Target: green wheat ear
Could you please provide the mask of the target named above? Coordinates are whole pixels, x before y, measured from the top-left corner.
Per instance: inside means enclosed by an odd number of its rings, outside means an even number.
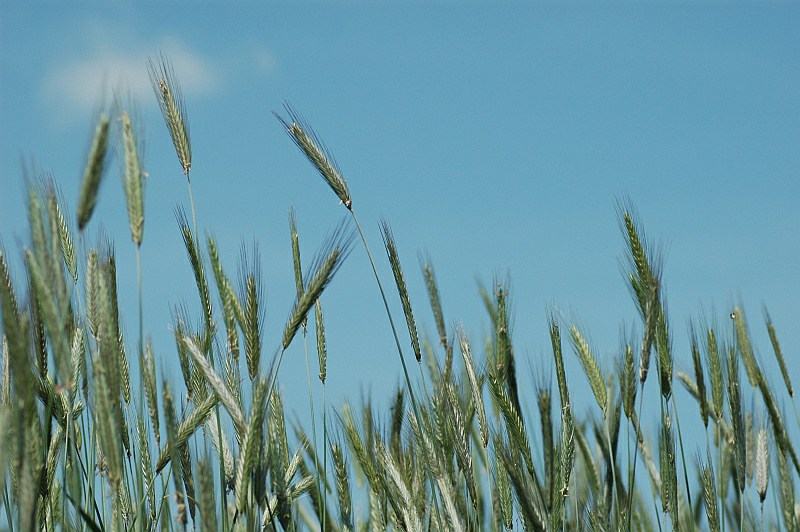
[[[290,117],[288,121],[273,111],[273,113],[285,128],[289,136],[298,147],[302,151],[347,208],[352,211],[352,200],[347,185],[335,160],[324,144],[302,117],[286,102],[284,107]]]
[[[96,126],[88,159],[81,186],[77,215],[78,227],[82,231],[88,223],[95,207],[100,185],[105,173],[109,144],[110,117],[102,112]]]
[[[184,174],[188,174],[191,166],[192,152],[189,131],[189,124],[183,95],[175,75],[172,63],[160,53],[156,63],[148,55],[148,71],[152,87],[175,148],[179,161],[183,169]]]

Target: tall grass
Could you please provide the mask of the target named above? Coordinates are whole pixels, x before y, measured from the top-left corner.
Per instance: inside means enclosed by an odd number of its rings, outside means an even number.
[[[192,226],[179,209],[178,224],[203,309],[199,322],[179,307],[175,313],[176,360],[183,381],[179,387],[158,375],[151,346],[145,344],[139,300],[138,366],[130,364],[117,293],[116,260],[113,245],[105,239],[85,250],[72,242],[77,228],[79,241],[93,213],[111,142],[119,141],[131,236],[138,256],[143,243],[145,178],[135,114],[118,103],[114,117],[104,114],[98,119],[74,221],[52,178],[36,175],[28,179],[28,239],[21,274],[12,275],[6,249],[0,244],[0,307],[2,311],[0,402],[0,530],[97,530],[128,531],[183,530],[442,531],[713,530],[799,530],[800,518],[794,488],[800,465],[782,406],[787,395],[794,407],[792,382],[773,322],[765,310],[765,324],[784,384],[771,382],[760,365],[741,303],[724,319],[711,316],[689,319],[690,346],[673,346],[660,249],[646,238],[640,217],[627,199],[616,204],[625,255],[621,268],[641,321],[636,330],[622,333],[616,360],[599,359],[587,326],[564,319],[555,307],[547,312],[558,400],[547,381],[537,385],[537,414],[525,411],[517,373],[509,284],[497,282],[482,294],[490,325],[488,338],[470,338],[456,316],[446,316],[430,256],[419,260],[436,326],[437,339],[420,338],[401,260],[388,221],[379,224],[407,327],[408,343],[401,342],[377,268],[353,209],[353,199],[332,154],[293,109],[280,122],[352,216],[383,296],[406,383],[393,393],[390,412],[379,412],[370,404],[337,406],[331,420],[325,387],[328,360],[321,297],[353,247],[354,231],[340,221],[303,272],[296,219],[292,212],[289,227],[297,296],[272,357],[265,360],[261,333],[264,317],[258,252],[244,253],[236,277],[223,270],[215,238],[199,239],[194,208]],[[306,344],[310,409],[322,411],[322,430],[288,429],[278,383],[282,355],[300,331]],[[172,66],[164,57],[149,65],[153,86],[187,180],[191,163],[187,113]],[[705,450],[685,454],[681,424],[694,414],[706,429]],[[306,333],[313,326],[323,399],[313,397]],[[565,334],[585,376],[566,375],[563,347]],[[401,346],[409,343],[419,367],[419,381],[412,382]],[[572,390],[587,383],[595,401],[590,405],[575,405]],[[676,393],[695,399],[697,410],[677,409]],[[644,403],[658,398],[659,414],[644,421]],[[118,117],[123,131],[117,138],[108,130]],[[692,375],[674,370],[691,366]]]

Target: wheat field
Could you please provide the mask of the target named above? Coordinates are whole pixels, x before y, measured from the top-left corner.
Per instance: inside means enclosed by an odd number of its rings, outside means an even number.
[[[55,530],[352,531],[534,531],[799,530],[800,510],[793,491],[800,465],[791,435],[800,427],[789,371],[770,314],[759,324],[748,321],[740,304],[719,315],[690,319],[690,350],[674,348],[663,278],[663,250],[648,238],[632,201],[622,198],[616,203],[627,288],[640,315],[637,329],[623,334],[614,360],[600,360],[585,325],[552,309],[547,318],[555,386],[543,381],[534,391],[537,412],[527,416],[520,399],[519,366],[510,332],[511,294],[507,282],[498,280],[481,292],[490,334],[472,339],[455,316],[444,316],[432,259],[425,257],[420,264],[436,326],[433,339],[422,335],[389,220],[380,221],[384,256],[369,247],[343,172],[308,122],[287,103],[276,120],[341,203],[342,214],[307,265],[303,265],[296,217],[291,211],[286,251],[292,255],[297,299],[287,314],[279,346],[263,345],[264,300],[259,259],[245,256],[235,276],[223,268],[215,237],[199,234],[191,184],[192,148],[186,104],[170,61],[162,55],[147,62],[151,83],[189,189],[192,213],[177,212],[177,225],[189,262],[202,310],[200,317],[175,311],[173,365],[180,368],[180,387],[160,372],[143,327],[141,255],[145,223],[141,130],[132,111],[118,100],[98,117],[76,207],[66,204],[53,177],[35,172],[27,178],[30,240],[24,243],[23,271],[13,272],[6,245],[0,245],[0,305],[2,309],[0,408],[0,529],[12,531]],[[377,411],[371,403],[338,405],[324,394],[328,364],[322,296],[344,262],[363,259],[350,253],[363,246],[375,277],[368,285],[381,294],[404,382],[391,396],[389,411]],[[114,236],[137,250],[139,309],[128,309],[130,337],[125,336],[112,237],[92,243],[86,233],[113,150],[118,154],[131,234]],[[286,348],[302,339],[306,353],[310,409],[322,413],[320,427],[312,413],[311,427],[288,422],[280,385],[280,368]],[[766,327],[781,374],[765,374],[751,342],[751,327]],[[564,357],[576,357],[584,374],[566,376]],[[592,404],[574,404],[576,386],[591,390]],[[388,260],[394,278],[380,280],[376,260]],[[705,435],[682,433],[680,428],[701,420]],[[692,398],[693,409],[677,408],[676,393]],[[390,302],[399,298],[403,316],[392,316]],[[323,397],[311,395],[312,379],[321,382]],[[701,442],[702,452],[683,444],[690,438]]]

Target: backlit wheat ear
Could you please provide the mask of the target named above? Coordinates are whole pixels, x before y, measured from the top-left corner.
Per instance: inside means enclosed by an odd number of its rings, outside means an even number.
[[[276,113],[272,112],[284,127],[292,140],[306,156],[315,168],[319,171],[323,178],[347,208],[352,211],[352,200],[346,183],[332,155],[327,149],[322,141],[305,121],[289,104],[285,102],[284,107],[290,118],[286,120]]]
[[[81,187],[77,213],[78,229],[83,230],[88,223],[95,207],[101,182],[105,173],[109,144],[110,117],[103,112],[99,118],[96,126]]]
[[[182,93],[174,72],[172,63],[160,53],[156,64],[148,55],[148,71],[152,87],[157,99],[163,117],[168,129],[184,174],[188,174],[191,166],[192,155],[188,119]]]

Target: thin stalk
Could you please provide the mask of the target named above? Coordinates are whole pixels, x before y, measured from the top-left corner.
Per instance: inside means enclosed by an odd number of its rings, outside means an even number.
[[[627,532],[631,532],[632,521],[631,516],[634,488],[633,484],[635,480],[635,473],[639,451],[639,444],[640,430],[637,424],[636,428],[636,437],[637,443],[634,448],[634,453],[633,466],[630,470],[629,477],[628,489]],[[638,419],[641,419],[643,400],[643,385],[642,385],[639,396],[640,401]]]
[[[681,452],[681,456],[685,481],[686,493],[688,501],[688,507],[693,508],[687,470],[683,444],[680,426],[678,411],[675,399],[674,392],[671,396],[673,405],[673,409],[676,422],[679,443]],[[690,519],[692,530],[695,530],[695,524],[693,519]],[[676,518],[678,513],[676,510]]]
[[[318,442],[316,434],[316,427],[313,400],[312,381],[310,373],[310,365],[308,351],[307,332],[304,324],[303,329],[303,336],[308,383],[310,411],[312,428],[313,448],[318,450]],[[321,505],[322,509],[322,514],[321,531],[325,532],[325,519],[326,501],[325,492],[323,492],[324,484],[324,480],[320,476],[318,454],[315,450],[314,455],[314,462],[317,479],[318,490],[322,499]],[[323,452],[325,448],[323,443]]]
[[[372,256],[363,231],[353,210],[349,209],[352,216],[355,222],[365,248],[377,282],[391,327],[396,345],[400,358],[405,379],[408,387],[416,417],[422,422],[420,417],[417,403],[404,358],[398,334],[395,326],[384,290],[374,261]]]
[[[189,177],[189,173],[187,170],[186,174],[190,197],[191,206],[192,210],[193,222],[195,238],[195,241],[197,241],[198,235],[197,227],[195,206],[190,178]]]

